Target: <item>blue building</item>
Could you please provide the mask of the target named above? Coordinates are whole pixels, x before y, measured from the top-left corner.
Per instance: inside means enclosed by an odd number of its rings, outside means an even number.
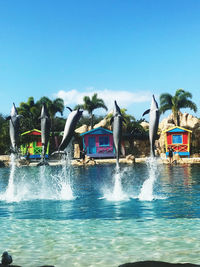
[[[112,131],[99,127],[100,128],[93,129],[79,135],[82,136],[83,144],[83,148],[85,151],[87,156],[89,156],[95,158],[102,158],[115,157],[115,152],[113,142],[113,136]]]
[[[174,152],[175,153],[177,153],[181,156],[185,156],[189,157],[190,155],[190,149],[191,135],[192,131],[179,126],[175,126],[171,128],[166,130],[163,132],[165,135],[165,142],[166,154],[168,157],[169,153],[169,149],[172,148]]]

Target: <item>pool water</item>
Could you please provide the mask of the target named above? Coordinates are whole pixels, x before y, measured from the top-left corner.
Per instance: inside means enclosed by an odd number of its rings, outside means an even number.
[[[0,169],[0,222],[1,232],[0,253],[6,250],[13,256],[13,263],[22,266],[37,266],[45,264],[59,266],[117,266],[124,263],[145,260],[156,260],[172,262],[181,262],[200,263],[200,165],[177,165],[171,166],[167,165],[146,163],[148,164],[122,165],[120,170],[116,170],[115,165],[99,165],[88,167],[57,166],[27,167],[13,167]]]

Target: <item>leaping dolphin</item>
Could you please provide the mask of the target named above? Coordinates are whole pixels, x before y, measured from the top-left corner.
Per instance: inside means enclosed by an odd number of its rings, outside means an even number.
[[[72,112],[72,109],[68,107],[67,107],[71,112],[68,117],[65,124],[64,132],[62,140],[58,148],[58,151],[52,153],[52,155],[56,153],[64,153],[63,151],[66,149],[70,142],[72,137],[73,137],[74,131],[79,120],[83,112],[83,111],[78,110],[80,109],[74,110]]]
[[[13,104],[10,115],[5,119],[9,120],[9,131],[11,143],[11,149],[12,153],[17,153],[17,147],[19,135],[20,121],[20,117],[24,117],[22,115],[18,115],[18,112],[14,103]]]
[[[51,124],[47,108],[45,103],[42,105],[41,114],[39,118],[41,121],[41,135],[42,147],[41,160],[38,164],[38,166],[44,165],[48,165],[47,161],[45,160],[46,150],[47,152],[47,147],[49,139],[50,133]]]
[[[150,149],[150,151],[151,157],[155,157],[155,150],[154,146],[157,133],[158,129],[159,119],[159,110],[158,105],[155,99],[154,95],[153,95],[150,109],[146,110],[143,114],[143,117],[146,114],[150,113],[149,130]]]
[[[114,105],[113,117],[111,119],[110,123],[112,124],[113,132],[113,140],[115,149],[117,165],[119,168],[119,158],[121,149],[121,145],[122,127],[122,122],[125,121],[121,113],[119,106],[118,106],[116,101],[114,101],[115,107]]]

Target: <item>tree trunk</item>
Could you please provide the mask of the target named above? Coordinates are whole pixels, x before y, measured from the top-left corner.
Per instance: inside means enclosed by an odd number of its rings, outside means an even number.
[[[54,125],[54,118],[51,117],[51,134],[52,132],[51,139],[50,148],[50,152],[51,154],[54,150],[55,152],[56,144],[55,140]]]
[[[94,127],[93,123],[94,125],[93,120],[94,115],[92,113],[91,116],[91,129],[93,129],[93,125]]]
[[[179,112],[178,111],[173,113],[175,125],[178,126],[180,126],[180,121]]]
[[[128,153],[134,154],[134,139],[132,138],[128,138],[129,145],[129,149]]]

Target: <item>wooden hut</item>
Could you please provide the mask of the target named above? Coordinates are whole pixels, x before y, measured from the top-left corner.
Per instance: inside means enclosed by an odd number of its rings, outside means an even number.
[[[83,144],[83,148],[87,156],[95,158],[103,158],[114,157],[115,155],[114,147],[113,142],[113,136],[112,131],[99,127],[100,128],[93,129],[87,132],[80,134],[81,137],[82,135]]]
[[[170,155],[169,154],[169,148],[172,148],[174,152],[179,154],[179,156],[190,156],[190,143],[191,135],[192,131],[178,126],[175,126],[171,128],[166,130],[163,132],[165,135],[165,142],[166,156]]]
[[[29,131],[28,131],[21,134],[22,138],[22,144],[20,148],[23,156],[29,156],[30,159],[37,159],[41,158],[42,147],[41,138],[41,131],[36,129],[34,129]],[[47,156],[48,158],[49,148],[49,144],[48,142],[46,158]]]

